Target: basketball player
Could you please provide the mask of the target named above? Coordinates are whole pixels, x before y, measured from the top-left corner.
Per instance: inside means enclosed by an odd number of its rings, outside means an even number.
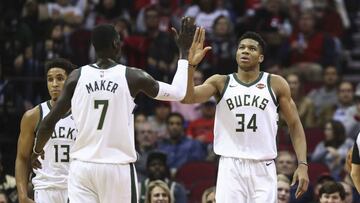
[[[139,69],[127,67],[115,62],[119,54],[121,42],[119,35],[112,25],[99,25],[92,32],[92,42],[98,58],[97,63],[84,66],[70,75],[65,85],[64,90],[55,106],[40,125],[38,137],[33,152],[33,159],[43,153],[42,149],[49,137],[54,125],[59,119],[71,106],[75,122],[79,132],[77,139],[70,153],[71,162],[69,176],[69,196],[70,202],[84,202],[88,203],[99,202],[109,203],[113,202],[130,203],[137,203],[137,183],[134,164],[137,158],[135,149],[134,138],[133,110],[135,106],[134,98],[139,92],[143,92],[149,96],[158,100],[182,100],[185,96],[187,88],[188,70],[188,51],[192,43],[195,30],[194,20],[188,17],[182,19],[182,28],[179,34],[175,37],[180,53],[180,58],[175,76],[171,85],[155,80],[145,72]]]
[[[290,134],[295,151],[297,155],[298,163],[297,169],[294,174],[293,185],[297,179],[299,183],[296,194],[296,198],[300,196],[307,190],[308,182],[306,155],[306,142],[302,125],[299,118],[295,104],[291,98],[288,84],[282,77],[264,72],[260,72],[260,64],[264,59],[265,42],[257,33],[247,32],[240,39],[236,55],[238,66],[238,72],[228,75],[213,75],[201,85],[194,87],[193,81],[189,80],[189,89],[183,103],[199,103],[207,101],[210,97],[215,96],[217,102],[214,129],[214,152],[221,156],[219,164],[216,199],[217,202],[226,203],[234,202],[251,203],[276,202],[277,196],[277,178],[274,160],[277,155],[276,138],[279,107],[289,127]],[[192,77],[196,67],[200,62],[206,52],[210,47],[203,48],[202,39],[191,46],[189,57],[189,77]],[[202,30],[199,38],[205,38],[205,34]],[[195,51],[200,54],[191,54]]]
[[[70,150],[76,138],[77,132],[70,112],[69,112],[57,122],[54,129],[51,133],[51,138],[44,148],[45,157],[42,161],[42,168],[34,170],[35,176],[32,180],[35,192],[34,197],[36,203],[45,203],[49,202],[58,203],[66,203],[68,198],[67,193],[67,181],[69,166],[69,156]],[[28,184],[30,169],[30,159],[36,131],[39,124],[49,112],[56,102],[62,90],[67,77],[73,69],[74,65],[70,62],[64,59],[59,58],[50,61],[46,63],[45,68],[47,71],[47,86],[51,99],[38,105],[24,114],[21,121],[20,134],[18,141],[17,154],[15,172],[18,194],[20,203],[34,202],[28,196]]]

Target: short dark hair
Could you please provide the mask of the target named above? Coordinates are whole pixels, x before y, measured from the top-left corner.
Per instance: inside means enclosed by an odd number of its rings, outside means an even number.
[[[56,68],[60,68],[65,70],[66,74],[69,75],[73,70],[77,68],[77,66],[73,64],[68,60],[63,58],[53,58],[55,59],[48,60],[45,64],[45,70],[47,74],[49,70],[56,67]]]
[[[325,182],[322,186],[319,191],[319,198],[320,196],[321,198],[322,194],[332,194],[338,192],[342,201],[343,200],[345,199],[345,192],[344,188],[341,183],[339,183],[332,181],[328,181],[330,182]]]
[[[182,125],[184,125],[185,121],[185,120],[182,114],[181,114],[177,112],[173,112],[169,114],[167,118],[167,124],[168,124],[171,117],[177,117],[181,119]]]
[[[112,44],[113,42],[119,35],[115,29],[113,25],[109,24],[102,24],[95,27],[92,32],[91,40],[96,52],[100,52],[108,49],[112,47]]]
[[[261,50],[261,51],[264,55],[266,48],[266,42],[264,40],[258,33],[249,31],[247,32],[246,32],[242,35],[241,36],[239,39],[238,44],[244,39],[251,39],[257,41],[259,43]]]

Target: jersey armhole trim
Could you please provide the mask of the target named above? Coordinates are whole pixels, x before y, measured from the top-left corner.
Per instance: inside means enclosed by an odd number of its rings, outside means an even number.
[[[271,74],[268,74],[267,83],[268,89],[272,99],[274,103],[277,107],[279,106],[278,101],[277,101],[273,91],[271,87]]]
[[[37,134],[40,124],[42,120],[43,112],[41,105],[42,104],[37,105],[39,106],[39,112],[40,110],[39,114],[40,112],[39,120],[38,120],[36,125],[35,132],[33,133]]]
[[[216,102],[218,103],[222,100],[222,96],[223,97],[228,86],[230,80],[230,76],[228,74],[223,88],[223,89],[221,93],[218,101]]]

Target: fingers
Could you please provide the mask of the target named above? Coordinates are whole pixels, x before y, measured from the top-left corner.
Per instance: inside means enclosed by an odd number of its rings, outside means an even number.
[[[308,180],[304,179],[300,179],[299,182],[299,184],[295,194],[296,198],[298,198],[304,194],[307,190],[308,186]]]
[[[205,54],[213,48],[209,46],[208,46],[204,48],[203,53],[205,55],[207,55]]]
[[[296,170],[293,176],[292,183],[291,181],[291,186],[295,185],[297,178],[297,173]]]
[[[196,43],[197,43],[199,36],[199,31],[200,33],[199,28],[200,27],[197,27],[195,33],[195,34],[193,38],[193,44]]]
[[[206,29],[202,28],[200,30],[200,37],[199,42],[202,47],[205,40],[205,30]]]
[[[40,161],[37,159],[33,161],[32,164],[33,169],[41,169],[42,167]]]
[[[172,33],[174,36],[176,40],[178,38],[178,34],[177,30],[173,27],[171,27]]]

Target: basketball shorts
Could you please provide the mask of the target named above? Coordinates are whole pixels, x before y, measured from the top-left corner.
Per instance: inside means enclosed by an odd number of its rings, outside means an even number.
[[[216,202],[227,203],[277,203],[277,182],[276,169],[274,160],[261,161],[244,159],[234,158],[222,157],[220,158],[216,188]]]
[[[137,194],[137,179],[134,164],[113,164],[95,163],[73,160],[70,165],[68,185],[68,190],[70,203],[120,203],[138,203]]]
[[[50,189],[42,189],[40,190],[35,190],[34,195],[34,199],[36,203],[67,203],[68,201],[68,194],[67,190],[63,190],[59,189],[60,190]]]

